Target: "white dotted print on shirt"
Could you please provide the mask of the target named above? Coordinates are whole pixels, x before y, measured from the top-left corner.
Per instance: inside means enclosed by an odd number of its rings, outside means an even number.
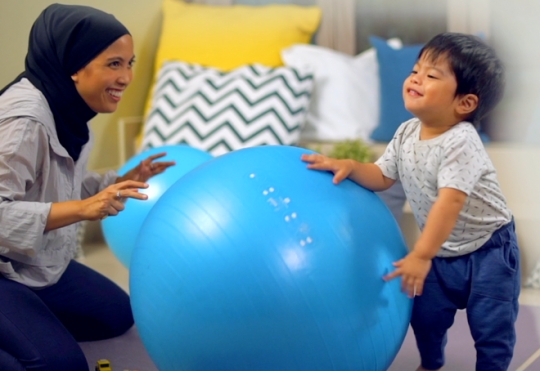
[[[447,244],[453,251],[472,251],[485,242],[484,237],[510,220],[511,215],[506,205],[505,200],[496,181],[494,170],[482,144],[478,138],[473,126],[469,124],[459,124],[443,137],[433,140],[419,141],[420,122],[416,118],[402,125],[380,160],[377,161],[386,174],[401,178],[408,200],[420,228],[423,228],[429,212],[438,195],[439,186],[457,188],[468,193],[473,191],[478,193],[468,197],[462,211],[462,215],[469,215],[480,222],[469,224],[460,218]],[[481,175],[488,178],[480,187],[476,187]]]

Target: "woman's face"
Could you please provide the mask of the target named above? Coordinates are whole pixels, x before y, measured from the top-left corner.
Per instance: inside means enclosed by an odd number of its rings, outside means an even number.
[[[132,80],[133,74],[132,68],[134,61],[133,41],[131,35],[126,34],[118,39],[100,54],[79,71],[71,76],[80,95],[92,110],[98,113],[111,113],[115,111],[124,91]]]

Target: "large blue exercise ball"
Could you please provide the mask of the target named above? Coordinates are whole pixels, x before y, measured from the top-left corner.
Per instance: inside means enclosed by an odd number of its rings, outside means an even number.
[[[209,153],[186,145],[168,145],[149,149],[138,154],[129,159],[118,171],[119,175],[123,175],[150,156],[166,151],[166,156],[155,161],[176,161],[176,165],[169,167],[166,171],[151,178],[147,182],[149,187],[145,189],[139,191],[148,195],[148,200],[126,199],[125,210],[116,216],[104,219],[101,224],[105,240],[115,255],[125,267],[129,269],[132,254],[138,233],[150,210],[165,191],[185,174],[201,164],[213,158]]]
[[[213,159],[183,177],[164,194],[149,214],[138,237],[131,267],[130,290],[135,321],[146,348],[159,370],[220,371],[380,371],[387,369],[398,352],[407,331],[412,303],[400,289],[400,278],[385,283],[381,277],[393,270],[392,263],[406,255],[407,250],[395,219],[377,195],[348,180],[334,186],[331,173],[309,170],[299,157],[308,150],[283,146],[264,146],[235,151]]]

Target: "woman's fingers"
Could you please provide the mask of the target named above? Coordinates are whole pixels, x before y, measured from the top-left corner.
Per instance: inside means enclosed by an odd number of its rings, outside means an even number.
[[[166,156],[167,153],[165,152],[161,152],[150,156],[145,159],[148,160],[151,162],[153,162],[155,160],[163,157]]]
[[[125,199],[130,198],[141,200],[145,200],[149,198],[146,194],[139,192],[139,189],[149,188],[147,183],[130,180],[127,180],[113,185],[104,190],[101,194],[101,199],[98,214],[99,212],[98,218],[103,220],[108,216],[115,216],[125,209]]]
[[[149,197],[144,193],[139,192],[139,188],[123,188],[117,190],[112,199],[111,203],[118,209],[122,206],[121,210],[123,210],[123,206],[125,201],[125,199],[129,198],[141,200],[145,200]]]
[[[155,174],[157,174],[161,173],[171,166],[173,166],[177,163],[174,161],[154,161],[156,160],[163,157],[167,154],[166,152],[162,152],[157,154],[153,155],[150,156],[143,161],[144,164],[145,162],[155,176]]]
[[[111,186],[111,190],[113,194],[116,199],[132,198],[141,199],[145,199],[148,197],[144,194],[139,192],[139,189],[145,189],[149,186],[147,183],[131,180],[126,180]]]
[[[108,215],[110,216],[114,216],[118,215],[119,212],[124,208],[122,204],[122,206],[118,206],[118,209],[116,205],[111,204],[108,208]]]
[[[154,175],[156,175],[162,173],[168,168],[177,164],[176,163],[175,161],[168,161],[166,162],[153,162],[150,167]]]
[[[136,189],[143,189],[148,188],[148,184],[147,183],[133,180],[124,180],[126,181],[119,182],[112,186],[113,190],[117,190]]]
[[[126,190],[122,192],[122,198],[129,198],[141,200],[147,200],[149,196],[143,193],[137,191],[139,190]]]

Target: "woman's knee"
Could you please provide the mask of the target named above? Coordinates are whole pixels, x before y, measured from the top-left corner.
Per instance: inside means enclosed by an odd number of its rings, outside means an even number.
[[[106,330],[104,334],[106,338],[110,338],[122,335],[130,329],[134,324],[134,319],[132,313],[130,305],[127,309],[125,307],[121,310],[118,311],[114,317],[110,317],[108,321]]]
[[[88,371],[88,364],[84,354],[75,342],[72,347],[59,347],[54,351],[46,353],[41,353],[40,356],[28,359],[17,359],[17,357],[8,353],[0,348],[0,370],[21,371],[33,370],[34,371],[56,371],[60,370],[79,371]]]
[[[71,371],[88,371],[89,367],[85,356],[81,349],[75,352],[74,351],[59,353],[53,354],[55,355],[50,355],[47,361],[47,366],[42,370],[45,371],[70,370]],[[35,371],[42,371],[39,368]]]
[[[111,314],[108,319],[109,335],[108,337],[115,337],[121,335],[127,331],[133,326],[134,322],[130,300],[128,295],[125,295],[125,297],[119,298],[115,301],[116,309]]]

